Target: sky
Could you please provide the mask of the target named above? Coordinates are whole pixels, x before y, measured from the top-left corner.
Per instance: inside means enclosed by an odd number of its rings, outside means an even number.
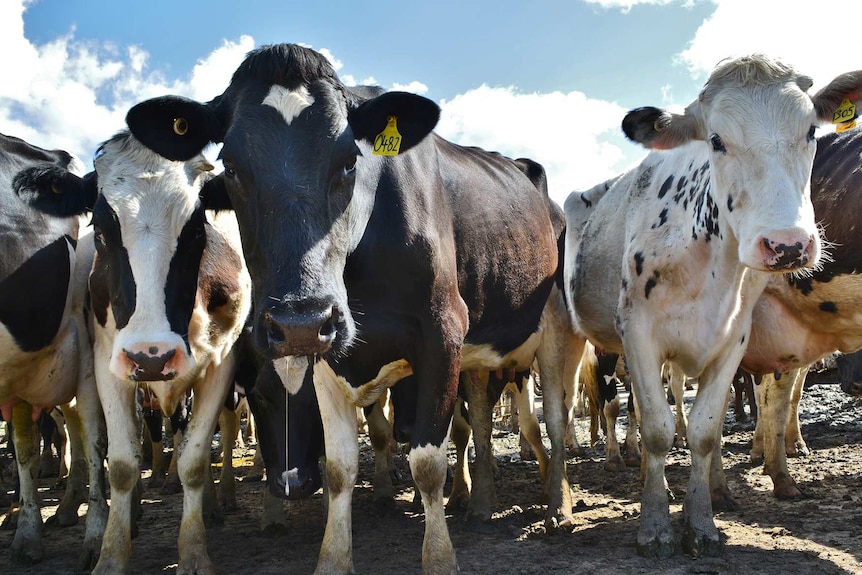
[[[221,93],[247,52],[262,45],[285,42],[301,43],[327,55],[345,84],[370,84],[422,94],[442,106],[438,134],[460,144],[478,146],[514,157],[529,157],[545,165],[551,197],[562,205],[570,191],[588,188],[637,164],[646,152],[623,138],[619,125],[627,110],[648,104],[679,110],[696,98],[711,69],[725,57],[758,52],[778,57],[815,79],[812,93],[842,72],[862,68],[857,34],[847,22],[832,18],[847,11],[846,1],[818,0],[815,13],[772,0],[477,0],[396,1],[188,0],[0,0],[0,73],[0,131],[46,148],[63,148],[79,157],[89,167],[98,144],[123,128],[126,111],[137,102],[154,96],[177,94],[205,101]]]

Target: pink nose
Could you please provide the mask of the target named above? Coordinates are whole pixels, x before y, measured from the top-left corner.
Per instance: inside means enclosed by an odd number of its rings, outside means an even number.
[[[778,271],[799,269],[814,264],[817,245],[815,236],[811,235],[806,237],[795,235],[783,239],[779,233],[772,237],[762,236],[760,242],[760,253],[765,268]]]
[[[185,373],[189,363],[184,349],[179,348],[172,345],[153,343],[145,343],[131,346],[123,349],[119,359],[123,365],[124,371],[132,381],[164,381],[171,380]]]

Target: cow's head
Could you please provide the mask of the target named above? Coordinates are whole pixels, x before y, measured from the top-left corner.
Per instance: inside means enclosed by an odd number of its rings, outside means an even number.
[[[126,131],[101,144],[94,161],[96,170],[78,182],[41,173],[36,183],[20,193],[33,205],[46,212],[67,216],[91,210],[97,254],[90,278],[90,289],[93,312],[100,325],[115,330],[109,370],[118,378],[133,381],[162,381],[182,378],[196,368],[189,344],[189,324],[197,294],[198,272],[207,239],[204,206],[199,198],[199,192],[212,166],[199,154],[186,161],[170,161],[144,147]]]
[[[417,144],[436,126],[440,109],[431,101],[412,94],[393,92],[366,99],[342,85],[328,61],[317,52],[295,45],[275,45],[254,50],[237,69],[226,92],[205,104],[177,97],[162,97],[140,103],[129,111],[127,121],[132,133],[151,149],[168,158],[185,161],[211,142],[223,142],[221,154],[225,172],[210,183],[204,193],[232,206],[238,218],[246,260],[253,280],[256,317],[254,328],[256,345],[272,357],[344,352],[356,336],[343,278],[346,257],[360,241],[372,208],[382,156],[373,155],[373,147],[392,152],[398,147],[385,130],[391,126],[397,128],[401,154]]]
[[[623,128],[628,138],[654,149],[670,149],[698,139],[704,142],[709,151],[711,191],[718,207],[726,212],[732,237],[726,239],[738,241],[739,261],[751,268],[768,271],[787,271],[816,265],[820,254],[820,242],[810,198],[810,174],[815,151],[815,126],[830,121],[845,99],[856,105],[862,105],[862,71],[841,75],[812,97],[807,94],[813,80],[795,72],[792,68],[759,55],[725,61],[713,72],[698,99],[689,106],[682,116],[654,108],[641,108],[631,111],[623,121]]]

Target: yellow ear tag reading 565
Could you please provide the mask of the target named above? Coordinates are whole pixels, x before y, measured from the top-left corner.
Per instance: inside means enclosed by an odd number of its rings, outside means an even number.
[[[397,128],[397,116],[388,116],[386,126],[382,132],[376,136],[374,142],[373,155],[396,156],[399,154],[401,142],[401,136]]]
[[[856,106],[850,100],[845,98],[837,109],[833,114],[832,123],[836,125],[836,132],[842,132],[856,127]]]

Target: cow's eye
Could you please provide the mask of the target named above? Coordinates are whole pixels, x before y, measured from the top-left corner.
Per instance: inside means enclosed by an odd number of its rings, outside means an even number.
[[[815,140],[815,136],[816,126],[812,125],[809,130],[807,136],[807,140],[810,142]]]
[[[344,174],[349,175],[355,172],[357,159],[356,156],[352,156],[344,165]]]
[[[728,152],[722,140],[718,135],[713,133],[710,138],[711,143],[714,151],[724,153]]]
[[[232,179],[236,178],[237,173],[236,172],[235,168],[234,168],[228,164],[224,163],[224,172],[225,176]]]

